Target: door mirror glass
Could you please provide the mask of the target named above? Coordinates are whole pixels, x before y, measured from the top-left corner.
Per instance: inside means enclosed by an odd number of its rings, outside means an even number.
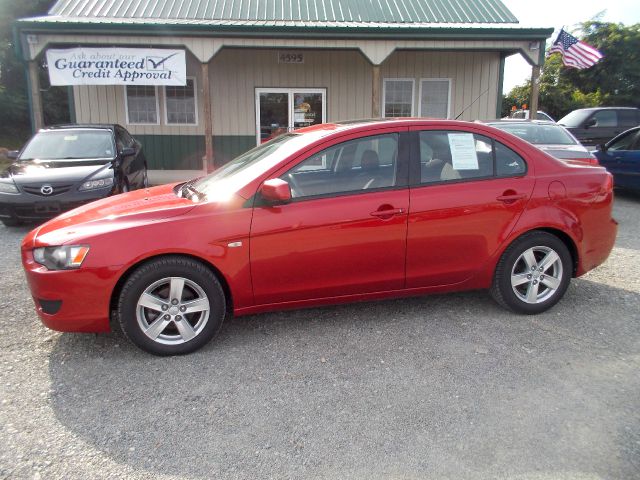
[[[6,155],[8,159],[17,159],[19,154],[19,151],[17,150],[7,151]]]
[[[289,184],[285,181],[278,178],[265,181],[260,190],[262,197],[271,203],[279,204],[289,202],[291,199],[291,190]]]
[[[122,149],[121,154],[122,157],[126,157],[135,155],[135,149],[130,147],[126,147]]]

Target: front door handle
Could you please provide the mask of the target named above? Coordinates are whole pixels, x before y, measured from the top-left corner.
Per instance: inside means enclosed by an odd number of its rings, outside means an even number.
[[[390,209],[378,210],[370,213],[371,216],[375,216],[381,218],[389,218],[392,216],[396,215],[400,215],[404,213],[404,209],[401,208],[393,209],[394,208]]]
[[[497,200],[506,203],[513,203],[519,200],[526,198],[526,194],[518,194],[514,193],[512,194],[504,194],[500,196],[497,197]]]

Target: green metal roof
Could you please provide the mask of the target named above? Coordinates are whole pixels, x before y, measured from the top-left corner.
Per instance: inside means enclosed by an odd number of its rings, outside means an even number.
[[[115,19],[142,20],[153,23],[169,20],[181,20],[201,22],[271,23],[275,26],[294,22],[329,23],[357,23],[393,25],[410,24],[517,24],[517,18],[498,0],[105,0],[101,1],[73,0],[59,0],[50,10],[49,17],[58,17],[59,21],[104,20],[108,23],[113,23]]]

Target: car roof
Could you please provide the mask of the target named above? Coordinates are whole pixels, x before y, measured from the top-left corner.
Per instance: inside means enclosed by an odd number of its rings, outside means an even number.
[[[539,125],[546,125],[561,126],[556,123],[548,120],[528,119],[518,119],[508,118],[510,119],[505,119],[483,120],[477,122],[484,123],[489,125],[498,124],[526,124],[524,123]]]
[[[577,109],[573,111],[589,111],[608,110],[639,110],[638,108],[634,107],[623,107],[610,106],[606,107],[592,107]]]
[[[44,127],[39,131],[60,130],[83,129],[103,129],[114,130],[116,126],[120,126],[115,124],[91,124],[87,123],[85,124],[63,124],[53,125]]]
[[[324,131],[328,134],[340,131],[358,131],[370,129],[372,127],[391,127],[414,126],[418,125],[423,126],[436,126],[452,128],[459,127],[479,126],[483,124],[481,123],[457,120],[439,119],[416,117],[402,117],[398,118],[383,118],[367,119],[349,120],[332,123],[325,123],[297,129],[292,133],[299,133]],[[482,125],[486,128],[488,126]]]

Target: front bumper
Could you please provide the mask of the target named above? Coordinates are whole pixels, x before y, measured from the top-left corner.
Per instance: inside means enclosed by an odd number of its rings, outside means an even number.
[[[113,186],[84,192],[76,190],[69,191],[58,195],[45,196],[22,192],[18,194],[0,194],[0,218],[9,218],[28,221],[49,219],[69,210],[76,208],[90,202],[107,197],[113,193]]]
[[[44,325],[52,329],[65,332],[110,332],[109,320],[111,295],[119,277],[120,267],[104,267],[92,269],[81,268],[76,270],[51,271],[34,261],[31,249],[22,249],[22,260],[28,283],[35,303],[36,311]]]

